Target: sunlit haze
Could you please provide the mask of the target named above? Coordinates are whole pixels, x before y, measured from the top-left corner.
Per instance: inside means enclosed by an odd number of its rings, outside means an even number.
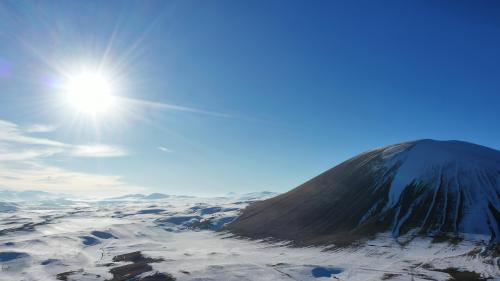
[[[419,139],[462,140],[498,149],[500,145],[499,114],[500,34],[497,4],[476,5],[474,1],[363,1],[113,1],[1,1],[0,7],[0,187],[17,190],[35,189],[94,197],[151,192],[213,196],[266,190],[280,192],[288,190],[353,156],[376,147]]]

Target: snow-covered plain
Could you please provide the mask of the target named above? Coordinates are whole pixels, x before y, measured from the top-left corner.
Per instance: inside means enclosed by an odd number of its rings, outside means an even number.
[[[319,247],[293,248],[282,242],[255,241],[234,237],[230,234],[219,230],[238,215],[241,209],[249,204],[248,198],[205,198],[169,196],[151,200],[136,196],[105,201],[81,202],[65,201],[17,202],[0,213],[0,280],[10,281],[25,280],[173,280],[166,275],[156,275],[157,279],[141,279],[159,272],[169,274],[177,280],[371,280],[451,280],[449,274],[441,271],[451,268],[476,272],[493,280],[500,280],[499,258],[483,254],[486,243],[479,240],[466,239],[454,244],[433,242],[429,239],[401,237],[397,241],[388,235],[381,235],[375,239],[345,248],[323,248]],[[112,274],[113,269],[132,263],[115,256],[140,251],[145,258],[150,258],[137,273],[136,279],[120,279]],[[259,196],[250,196],[252,201]]]

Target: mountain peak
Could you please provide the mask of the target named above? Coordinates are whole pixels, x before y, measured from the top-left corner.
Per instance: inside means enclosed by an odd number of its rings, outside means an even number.
[[[389,231],[395,236],[411,233],[418,233],[424,235],[434,235],[442,233],[464,233],[485,235],[500,241],[500,152],[494,149],[461,141],[441,141],[422,139],[383,147],[368,151],[350,159],[286,193],[271,199],[249,206],[238,220],[231,225],[233,231],[244,235],[263,238],[268,236],[308,242],[330,240],[334,237],[354,235],[364,235]]]

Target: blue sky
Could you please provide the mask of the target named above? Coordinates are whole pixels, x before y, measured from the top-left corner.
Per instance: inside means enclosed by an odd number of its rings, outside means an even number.
[[[499,4],[495,1],[34,1],[1,1],[0,6],[0,137],[0,188],[38,189],[69,193],[102,195],[138,192],[158,192],[178,194],[218,195],[231,191],[246,192],[261,190],[286,191],[348,158],[374,147],[422,138],[464,140],[500,149],[500,35]],[[90,71],[97,65],[105,66],[113,75],[118,97],[136,101],[126,106],[118,104],[113,113],[92,118],[78,114],[63,103],[58,85],[74,68],[85,67]]]

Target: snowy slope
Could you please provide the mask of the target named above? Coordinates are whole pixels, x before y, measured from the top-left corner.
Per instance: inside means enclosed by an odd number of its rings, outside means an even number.
[[[302,241],[306,243],[324,242],[389,231],[396,237],[410,232],[424,235],[459,234],[471,234],[482,235],[500,242],[500,151],[465,142],[451,141],[419,140],[375,149],[352,158],[289,192],[271,199],[249,206],[231,228],[236,233],[253,237],[272,237]]]
[[[430,140],[424,140],[408,145],[407,149],[400,153],[389,156],[385,155],[384,163],[387,170],[400,165],[393,177],[388,196],[388,201],[385,209],[393,208],[401,199],[401,195],[412,182],[425,185],[425,192],[419,197],[414,198],[414,207],[427,195],[432,193],[432,203],[422,225],[431,220],[434,214],[433,231],[447,231],[490,235],[500,238],[499,222],[500,216],[500,151],[468,143],[455,141],[442,142]],[[394,230],[397,234],[405,221],[411,217],[411,208],[404,213],[401,207]],[[383,154],[388,153],[384,150]]]
[[[470,240],[464,240],[454,244],[433,242],[429,239],[418,239],[402,244],[386,235],[379,235],[373,239],[350,247],[327,250],[323,247],[308,247],[304,248],[288,247],[286,243],[275,243],[234,238],[230,234],[205,230],[206,223],[234,217],[247,203],[231,201],[226,198],[187,198],[175,197],[167,200],[151,201],[99,202],[83,202],[76,208],[72,206],[55,206],[48,208],[34,204],[19,203],[16,212],[0,212],[0,281],[24,280],[29,281],[86,281],[125,280],[113,277],[118,272],[130,274],[126,280],[147,281],[156,280],[168,281],[172,278],[158,278],[162,274],[169,274],[179,281],[221,280],[228,281],[279,281],[293,280],[310,281],[333,280],[366,281],[370,280],[415,281],[433,280],[440,281],[451,280],[451,276],[443,271],[467,271],[500,281],[500,257],[493,258],[485,254],[487,243]],[[116,257],[141,252],[146,259],[134,262]],[[486,279],[464,279],[477,281]],[[203,223],[194,225],[197,220]]]
[[[14,203],[6,202],[1,202],[0,200],[0,212],[11,212],[16,211],[18,210],[18,206]]]

